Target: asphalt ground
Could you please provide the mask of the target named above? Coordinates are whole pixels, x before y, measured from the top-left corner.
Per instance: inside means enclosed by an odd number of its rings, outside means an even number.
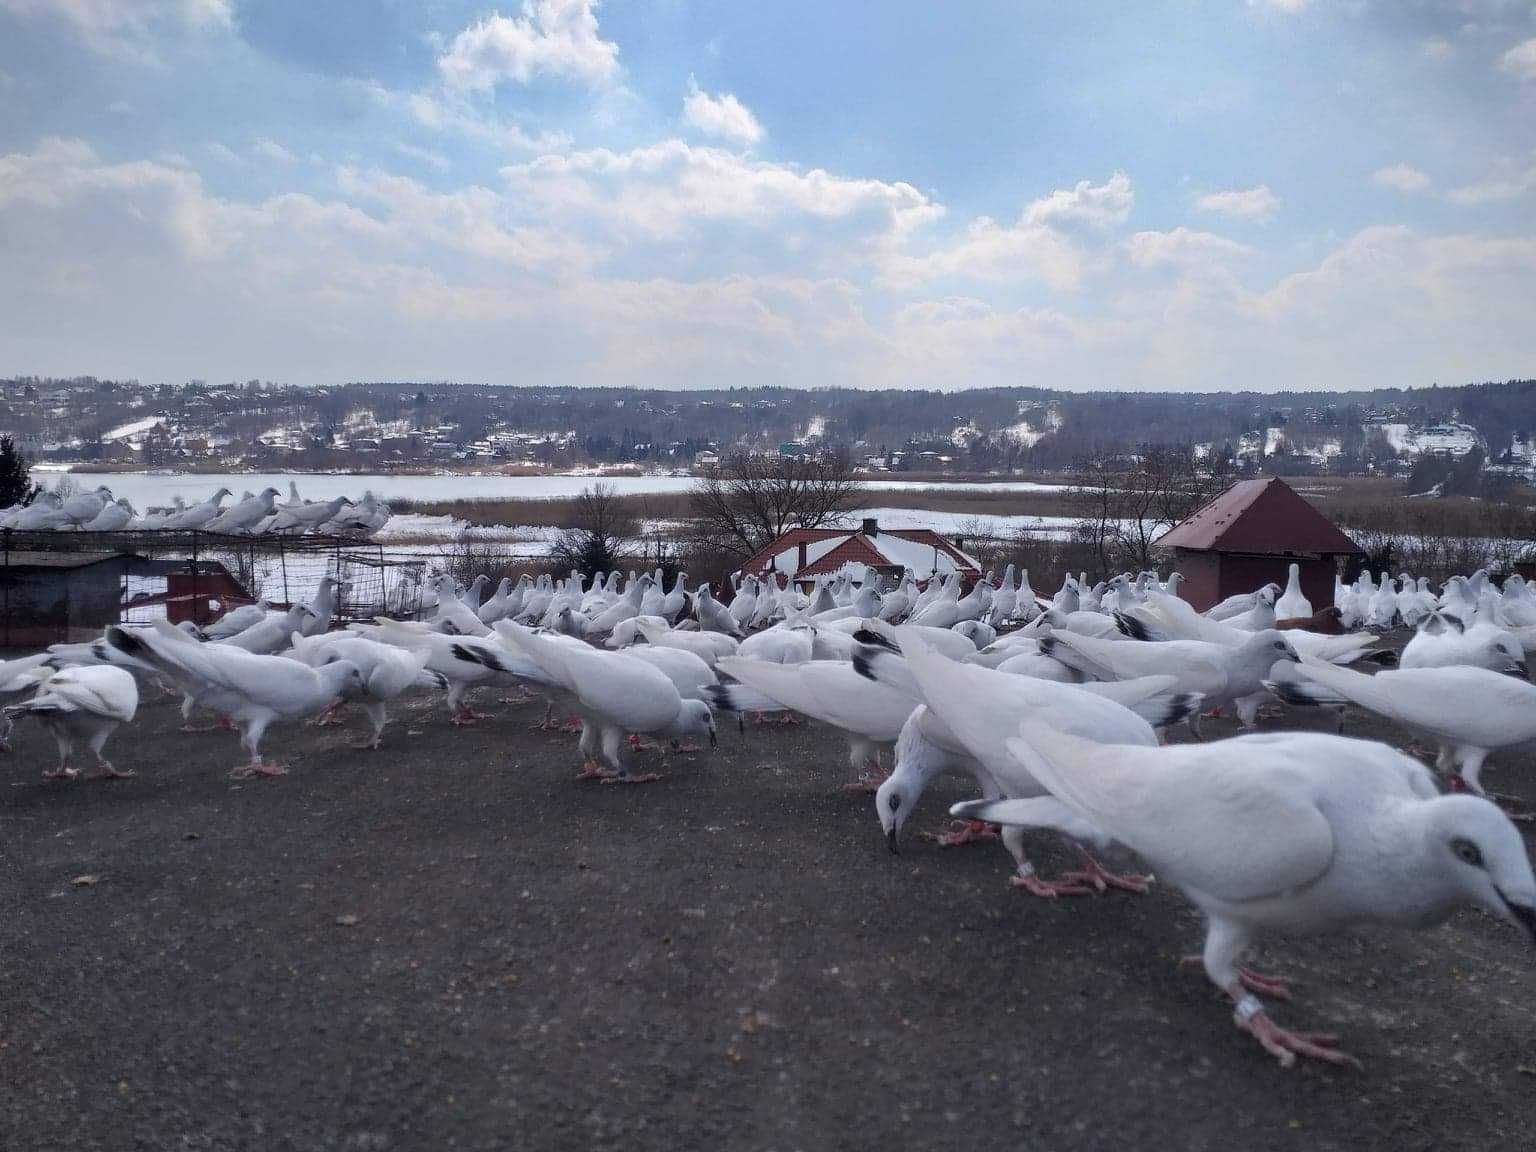
[[[0,1148],[13,1152],[77,1149],[742,1149],[905,1148],[1510,1149],[1536,1146],[1536,951],[1510,926],[1468,911],[1435,931],[1272,941],[1254,966],[1292,978],[1298,999],[1275,1009],[1282,1025],[1337,1031],[1364,1068],[1280,1067],[1236,1027],[1202,975],[1175,963],[1201,943],[1200,920],[1170,888],[1046,902],[1009,888],[1007,855],[996,844],[947,849],[911,837],[899,857],[886,851],[868,796],[849,795],[843,742],[821,726],[722,728],[718,753],[650,759],[666,779],[640,788],[579,782],[574,736],[531,730],[543,705],[490,706],[495,718],[467,731],[451,728],[440,700],[421,696],[396,709],[381,752],[352,751],[364,721],[350,709],[348,728],[273,727],[265,748],[292,768],[284,779],[230,780],[239,752],[234,734],[181,735],[176,702],[147,692],[139,721],[117,733],[107,752],[139,776],[126,782],[42,783],[54,746],[41,728],[22,726],[0,772]],[[1536,801],[1530,753],[1494,757],[1485,784]],[[941,827],[947,804],[970,795],[958,779],[931,789],[912,827]],[[1030,842],[1043,875],[1073,866],[1074,855],[1047,836]],[[1323,726],[1325,716],[1274,709],[1263,727]],[[1404,742],[1400,732],[1352,712],[1349,732]]]

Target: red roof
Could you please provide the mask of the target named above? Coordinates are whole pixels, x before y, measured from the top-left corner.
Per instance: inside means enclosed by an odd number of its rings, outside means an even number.
[[[1311,554],[1315,555],[1361,554],[1362,550],[1329,519],[1282,480],[1274,477],[1237,482],[1177,525],[1157,542],[1159,546],[1186,550],[1271,555]]]
[[[980,564],[932,529],[877,529],[869,534],[862,529],[791,529],[762,549],[743,565],[742,572],[759,575],[771,570],[786,571],[793,581],[836,572],[849,563],[888,568],[918,567],[920,562],[910,554],[912,545],[943,554],[958,572],[980,575]],[[803,569],[798,567],[798,551],[803,544],[811,552]],[[924,579],[930,572],[920,572],[919,576]]]

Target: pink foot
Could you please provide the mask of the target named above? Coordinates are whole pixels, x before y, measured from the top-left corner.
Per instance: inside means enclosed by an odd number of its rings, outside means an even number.
[[[636,775],[606,774],[601,779],[602,784],[615,784],[636,785],[659,781],[665,778],[661,774],[651,773]]]
[[[842,786],[842,791],[851,794],[871,794],[876,793],[887,777],[879,775],[873,775],[866,773],[854,781]]]
[[[288,770],[283,765],[267,762],[258,761],[236,767],[230,774],[231,779],[246,779],[256,775],[266,778],[284,776],[288,774]]]
[[[200,726],[196,726],[186,723],[181,726],[180,731],[186,734],[202,734],[222,730],[223,726],[217,724]]]
[[[1083,869],[1065,872],[1062,879],[1071,882],[1079,882],[1091,885],[1101,893],[1111,887],[1139,894],[1146,894],[1154,877],[1148,876],[1114,874],[1106,870],[1088,852],[1082,851]]]
[[[478,721],[491,719],[490,714],[476,712],[471,709],[465,708],[454,714],[449,722],[456,726],[471,726]]]
[[[680,754],[702,753],[703,749],[694,742],[690,741],[683,743],[672,742],[671,751]]]
[[[313,726],[323,727],[343,724],[334,710],[328,710],[317,717],[310,722]]]
[[[959,826],[957,830],[952,830],[941,833],[924,832],[920,834],[922,838],[934,841],[941,847],[953,847],[973,843],[996,841],[1000,835],[996,826],[980,821],[955,821],[951,823]]]
[[[97,771],[88,775],[85,779],[94,780],[127,779],[133,778],[138,774],[133,770],[120,770],[104,760],[99,766]]]
[[[1056,881],[1046,881],[1032,873],[1028,875],[1015,875],[1010,878],[1010,884],[1015,887],[1024,889],[1027,893],[1037,897],[1053,899],[1063,896],[1086,896],[1092,894],[1093,889],[1066,880]]]
[[[581,780],[597,779],[602,780],[615,773],[610,772],[597,762],[589,760],[585,762],[580,773],[576,779]]]
[[[58,779],[73,780],[79,777],[79,770],[66,767],[62,767],[57,769],[46,771],[41,775],[44,780],[54,780]]]
[[[1238,1027],[1254,1036],[1265,1049],[1285,1067],[1291,1067],[1297,1055],[1337,1065],[1351,1064],[1358,1068],[1362,1066],[1356,1058],[1337,1049],[1339,1038],[1334,1034],[1294,1032],[1279,1028],[1262,1008],[1245,1020],[1240,1012],[1235,1018]]]

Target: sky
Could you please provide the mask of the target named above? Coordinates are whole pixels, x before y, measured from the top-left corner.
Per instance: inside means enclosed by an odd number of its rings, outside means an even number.
[[[1536,0],[1180,0],[920,3],[915,0],[506,0],[502,8],[440,0],[0,0],[0,374],[92,375],[147,380],[438,380],[679,388],[755,385],[947,388],[1019,385],[1091,390],[1338,389],[1445,384],[1536,375]]]

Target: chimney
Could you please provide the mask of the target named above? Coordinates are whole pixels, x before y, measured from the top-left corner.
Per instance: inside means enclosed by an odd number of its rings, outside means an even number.
[[[807,565],[807,542],[803,539],[798,543],[796,574],[804,570]]]
[[[878,523],[876,518],[864,518],[862,521],[862,534],[869,537],[873,537],[878,535]]]

